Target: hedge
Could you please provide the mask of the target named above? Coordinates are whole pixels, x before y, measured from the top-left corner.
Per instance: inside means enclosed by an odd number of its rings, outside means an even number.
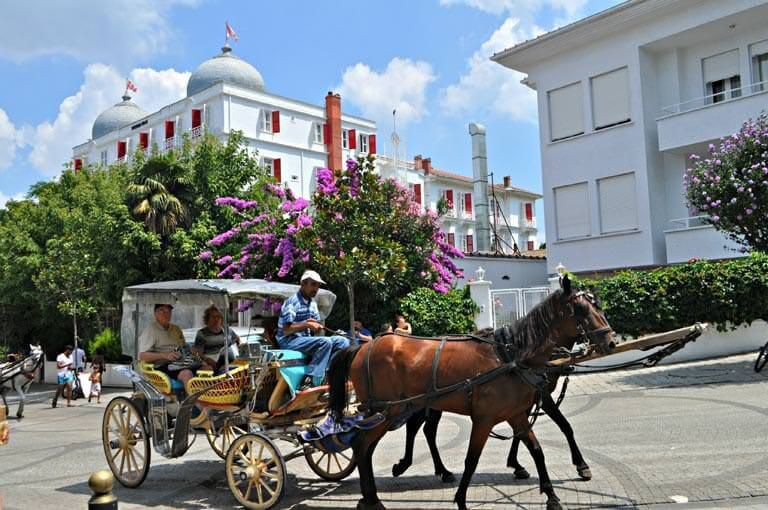
[[[413,327],[413,335],[435,337],[448,334],[464,334],[473,332],[475,328],[474,318],[478,308],[470,296],[468,286],[461,290],[455,289],[443,294],[428,288],[420,288],[413,291],[400,301],[400,310]]]
[[[665,267],[650,271],[623,271],[607,278],[599,280],[577,279],[580,287],[591,289],[598,297],[612,327],[620,334],[633,336],[666,331],[690,325],[696,322],[707,322],[715,324],[718,330],[723,331],[748,324],[755,320],[768,318],[768,254],[755,253],[746,257],[724,261],[694,261],[684,264]]]

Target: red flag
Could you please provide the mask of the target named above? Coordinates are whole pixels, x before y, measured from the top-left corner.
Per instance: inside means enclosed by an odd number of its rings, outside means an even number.
[[[131,80],[127,80],[126,86],[126,90],[129,90],[135,93],[139,92],[138,91],[138,89],[136,86]]]
[[[229,25],[228,21],[225,22],[226,34],[226,39],[232,38],[235,42],[238,42],[238,37],[236,33],[233,28]]]

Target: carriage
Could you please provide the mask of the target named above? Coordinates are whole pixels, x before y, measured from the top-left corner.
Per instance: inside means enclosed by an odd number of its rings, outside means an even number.
[[[30,352],[28,356],[12,355],[9,360],[0,364],[0,399],[2,399],[2,406],[8,416],[9,411],[6,399],[6,392],[10,389],[17,392],[19,399],[19,403],[16,415],[20,420],[23,416],[23,412],[26,394],[44,360],[44,354],[40,345],[36,345],[30,344]]]
[[[338,482],[356,469],[355,457],[337,442],[328,449],[318,435],[308,435],[316,440],[303,439],[326,416],[328,396],[326,386],[297,390],[307,362],[301,353],[278,348],[269,342],[262,328],[251,326],[251,311],[268,310],[276,303],[296,293],[299,286],[260,280],[185,280],[138,285],[124,288],[121,334],[123,353],[133,358],[133,366],[120,370],[133,384],[132,395],[113,398],[105,409],[102,427],[103,448],[110,469],[121,484],[132,489],[142,484],[150,469],[151,449],[166,458],[180,457],[189,449],[197,435],[204,434],[214,452],[224,460],[228,486],[239,503],[250,509],[269,509],[279,502],[285,491],[287,460],[304,457],[312,471],[325,480]],[[138,337],[152,318],[152,310],[155,303],[171,303],[174,307],[173,323],[190,332],[201,326],[204,309],[213,304],[224,314],[224,328],[229,328],[229,317],[236,315],[247,331],[235,357],[229,348],[224,349],[224,372],[219,375],[200,369],[185,387],[150,363],[138,361]],[[321,316],[328,317],[336,298],[332,292],[321,290],[316,297]],[[275,441],[280,440],[291,445],[290,451],[282,453]],[[245,302],[251,307],[247,311],[235,310]]]

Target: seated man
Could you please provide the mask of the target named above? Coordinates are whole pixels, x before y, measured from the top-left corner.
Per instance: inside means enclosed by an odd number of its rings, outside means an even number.
[[[302,275],[298,292],[284,301],[278,322],[277,339],[280,348],[299,351],[312,357],[302,384],[302,389],[310,385],[317,386],[322,384],[331,357],[334,352],[350,346],[350,341],[342,336],[332,336],[328,337],[314,336],[322,331],[324,327],[320,322],[319,310],[314,299],[321,285],[325,283],[315,271],[308,270]]]
[[[154,308],[154,319],[142,333],[139,339],[139,360],[155,363],[155,368],[167,374],[172,378],[177,379],[185,385],[195,374],[189,369],[174,370],[169,368],[168,364],[181,358],[180,348],[187,346],[180,328],[170,322],[173,308],[170,304],[156,304]]]

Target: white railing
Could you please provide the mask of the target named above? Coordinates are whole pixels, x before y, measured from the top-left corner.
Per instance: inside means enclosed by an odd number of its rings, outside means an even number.
[[[661,117],[671,115],[688,111],[702,107],[730,101],[736,99],[753,95],[768,90],[768,80],[746,85],[736,89],[728,89],[718,93],[711,94],[668,106],[662,108],[659,114]],[[715,102],[715,98],[721,99]]]
[[[410,161],[401,159],[397,159],[397,165],[399,168],[403,168],[411,170],[415,170],[415,165],[413,161]],[[384,165],[394,166],[395,160],[390,157],[382,155],[376,155],[376,159]]]
[[[708,221],[709,215],[698,215],[689,217],[674,219],[669,221],[673,226],[674,228],[679,230],[688,229],[696,227],[700,227],[709,225]]]
[[[523,219],[522,222],[522,226],[525,228],[530,228],[532,229],[537,227],[536,219],[534,218],[532,219]]]
[[[445,212],[445,217],[451,218],[455,218],[457,217],[455,209],[447,209],[446,214]]]
[[[176,136],[172,136],[165,139],[165,141],[164,146],[165,150],[170,150],[176,147],[176,141],[177,137]]]
[[[461,215],[461,218],[467,220],[473,220],[474,218],[473,213],[471,212],[463,211]]]
[[[528,288],[498,289],[490,291],[493,308],[492,320],[494,329],[513,322],[523,317],[537,304],[545,299],[549,294],[551,289],[548,287],[532,287]]]
[[[193,139],[198,138],[202,136],[204,132],[203,126],[201,125],[191,129],[191,138]]]
[[[124,163],[127,161],[127,157],[128,156],[124,155],[120,157],[118,157],[116,161],[119,163]]]

